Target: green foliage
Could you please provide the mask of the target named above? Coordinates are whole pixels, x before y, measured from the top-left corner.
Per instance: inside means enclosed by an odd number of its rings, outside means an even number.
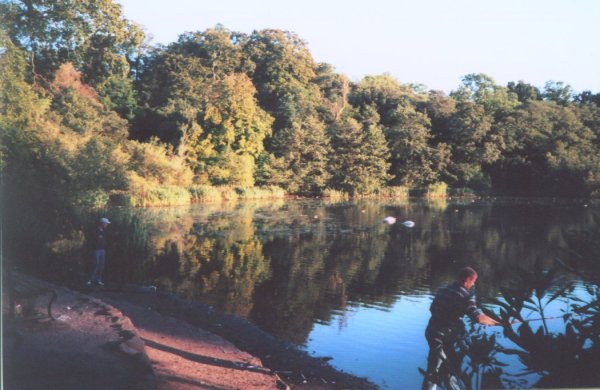
[[[506,115],[496,126],[504,142],[506,149],[492,169],[498,187],[517,194],[559,194],[565,196],[580,196],[590,194],[596,187],[599,167],[596,138],[596,134],[593,129],[596,125],[593,119],[588,119],[582,124],[581,109],[571,106],[565,107],[549,102],[532,102],[521,107]]]
[[[193,173],[186,164],[184,159],[171,153],[165,145],[159,143],[155,140],[150,140],[152,141],[143,143],[135,141],[128,141],[123,146],[124,153],[129,157],[128,164],[130,170],[128,175],[130,188],[135,190],[138,181],[146,182],[157,185],[166,185],[186,187],[190,185],[193,177]]]
[[[146,91],[143,96],[145,101],[156,106],[148,111],[149,118],[153,123],[158,119],[160,131],[156,133],[161,139],[170,143],[175,147],[178,155],[185,156],[197,177],[197,182],[207,182],[217,185],[231,185],[252,186],[254,182],[254,159],[264,151],[264,140],[271,132],[272,118],[258,106],[255,96],[256,89],[247,75],[235,72],[239,65],[239,45],[234,43],[235,35],[223,29],[211,29],[206,32],[183,35],[179,41],[162,50],[155,52],[141,78],[141,88]]]
[[[345,193],[353,195],[369,195],[384,186],[389,176],[387,172],[389,168],[387,161],[389,154],[383,134],[378,126],[370,126],[365,129],[354,119],[348,118],[331,127],[333,155],[331,159],[332,174],[331,185]]]
[[[255,166],[253,156],[246,154],[237,154],[228,148],[222,153],[217,161],[206,168],[207,173],[211,183],[215,185],[229,185],[245,187],[252,187],[254,184],[254,170]]]
[[[165,148],[154,144],[142,144],[126,140],[127,123],[101,103],[95,90],[81,81],[80,74],[67,64],[60,66],[53,83],[45,90],[27,83],[24,53],[6,40],[5,49],[0,58],[3,73],[0,112],[0,123],[3,130],[1,148],[3,187],[2,207],[3,223],[9,224],[7,254],[27,247],[30,253],[23,256],[22,263],[32,266],[50,256],[55,256],[48,243],[58,242],[73,235],[79,228],[82,210],[100,208],[106,205],[111,193],[129,191],[128,198],[132,205],[189,203],[189,192],[173,185],[188,186],[191,182],[191,172],[182,159],[168,154]]]
[[[185,205],[190,203],[190,194],[185,188],[169,186],[171,187],[164,187],[148,188],[143,194],[133,194],[135,196],[132,206],[136,207],[159,206],[170,206]]]
[[[568,85],[563,82],[547,81],[545,84],[543,92],[542,97],[546,100],[552,101],[560,105],[568,105],[573,99],[574,94],[572,88]]]
[[[294,33],[278,30],[269,29],[252,32],[243,48],[244,55],[253,65],[249,74],[258,91],[258,99],[261,106],[275,118],[273,133],[277,134],[280,130],[297,126],[298,122],[315,115],[320,98],[319,87],[311,82],[315,78],[316,65],[305,43]],[[277,149],[271,150],[277,152]]]
[[[418,111],[416,107],[423,106],[429,97],[409,85],[403,85],[389,75],[365,77],[353,90],[349,99],[351,103],[357,107],[360,120],[366,124],[380,124],[384,133],[390,153],[388,160],[391,164],[390,170],[392,183],[410,186],[426,184],[437,180],[442,169],[446,162],[448,154],[443,146],[438,147],[431,142],[431,122],[427,115]]]
[[[129,71],[129,60],[144,39],[144,35],[140,27],[126,20],[122,15],[121,6],[110,0],[101,0],[92,2],[67,0],[55,1],[36,0],[32,1],[6,0],[1,3],[0,12],[3,16],[3,23],[13,41],[29,53],[33,66],[30,70],[35,77],[40,76],[49,79],[62,64],[70,62],[83,71],[87,83],[97,86],[112,75],[127,75]]]
[[[320,115],[327,124],[330,124],[340,120],[344,111],[348,106],[348,97],[350,90],[350,83],[348,79],[345,75],[336,73],[331,65],[322,63],[317,66],[315,82],[319,87],[322,96],[322,100],[317,109]]]
[[[502,299],[495,302],[501,307],[499,318],[504,327],[504,335],[515,344],[518,348],[502,349],[504,353],[517,355],[526,368],[525,373],[537,373],[541,378],[535,387],[584,387],[595,386],[600,379],[599,372],[600,367],[597,356],[600,351],[598,341],[600,330],[598,324],[600,304],[596,262],[579,262],[592,252],[595,259],[598,255],[597,247],[590,252],[579,252],[576,248],[569,248],[567,257],[557,261],[568,270],[575,272],[592,283],[587,289],[591,297],[586,302],[572,293],[572,285],[561,283],[557,275],[561,270],[557,268],[546,269],[538,259],[533,271],[523,270],[516,272],[514,285],[502,289]],[[573,301],[569,311],[562,316],[565,326],[564,331],[549,330],[545,313],[547,305],[558,299]],[[577,238],[570,242],[585,243],[584,248],[594,248],[591,240],[599,237],[580,232],[570,235]],[[523,311],[532,311],[538,315],[542,322],[542,326],[536,329],[523,315]]]
[[[518,83],[512,82],[512,81],[507,84],[507,87],[509,91],[516,94],[518,99],[520,103],[526,103],[530,101],[539,100],[542,98],[540,90],[536,87],[530,84],[524,82],[520,80]]]
[[[272,118],[258,106],[254,96],[256,92],[251,80],[245,75],[234,75],[225,76],[222,81],[210,83],[207,87],[207,95],[202,103],[204,107],[201,113],[204,119],[200,124],[218,152],[222,151],[225,147],[230,147],[238,153],[245,153],[256,157],[262,152],[264,139],[271,131]]]
[[[494,163],[501,156],[502,140],[492,129],[493,116],[486,113],[484,106],[468,101],[464,101],[457,104],[457,109],[450,120],[449,126],[448,142],[451,146],[451,162],[448,167],[446,180],[450,185],[476,187],[478,183],[484,183],[488,180],[482,168],[486,165]]]
[[[451,96],[455,98],[459,101],[471,101],[482,106],[487,114],[495,115],[502,111],[510,110],[518,104],[518,95],[514,93],[508,88],[497,85],[492,77],[481,73],[479,74],[471,74],[467,75],[462,78],[462,84],[457,91],[453,92]]]
[[[133,207],[173,206],[190,204],[191,198],[189,191],[185,188],[173,186],[156,186],[146,185],[146,186],[125,192],[121,191],[116,191],[111,194],[110,199],[110,204],[115,205]]]
[[[271,184],[282,186],[292,193],[318,194],[325,188],[330,176],[327,163],[331,148],[329,139],[326,134],[324,125],[315,117],[311,117],[291,128],[281,130],[275,137],[274,141],[282,154],[281,159],[277,161],[282,165],[273,167],[274,171],[283,170],[291,173],[291,175],[280,174],[284,182],[271,181]]]
[[[185,33],[168,46],[142,47],[143,31],[123,17],[120,6],[112,1],[31,1],[5,0],[0,3],[2,19],[0,65],[0,165],[3,177],[2,215],[10,223],[20,222],[7,239],[11,246],[26,245],[32,230],[37,239],[28,246],[32,253],[48,251],[43,243],[59,241],[79,229],[81,209],[99,209],[109,201],[132,205],[188,204],[192,199],[232,199],[282,195],[257,192],[253,186],[277,186],[287,192],[313,195],[337,191],[357,197],[395,193],[386,184],[423,187],[443,180],[452,187],[469,187],[478,191],[519,195],[584,196],[600,193],[600,112],[597,95],[588,90],[576,96],[566,83],[548,82],[543,91],[522,81],[502,87],[485,74],[466,74],[460,87],[449,96],[414,85],[400,83],[390,75],[368,76],[354,84],[328,64],[316,64],[305,42],[293,32],[270,29],[246,34],[233,32],[220,25],[202,32]],[[224,186],[219,190],[185,190],[193,185]]]

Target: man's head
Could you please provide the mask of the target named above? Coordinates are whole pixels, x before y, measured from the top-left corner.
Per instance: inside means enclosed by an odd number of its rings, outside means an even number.
[[[457,275],[457,281],[465,287],[465,288],[469,289],[473,287],[478,277],[477,273],[473,268],[469,267],[463,267],[465,268],[461,269]]]
[[[111,222],[106,218],[104,217],[100,219],[100,224],[101,224],[105,227],[109,225]]]

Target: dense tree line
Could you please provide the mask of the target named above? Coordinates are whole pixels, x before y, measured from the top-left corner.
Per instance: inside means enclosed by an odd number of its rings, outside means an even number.
[[[117,142],[128,139],[164,148],[168,159],[181,158],[192,172],[194,182],[203,184],[245,186],[275,184],[291,192],[318,194],[328,187],[356,194],[369,194],[386,185],[421,186],[442,180],[452,187],[470,187],[480,191],[520,195],[586,196],[598,189],[599,173],[598,141],[600,96],[587,90],[576,95],[566,83],[550,81],[541,89],[521,81],[502,86],[485,74],[469,74],[449,96],[440,91],[429,91],[419,85],[403,84],[389,75],[367,76],[354,84],[328,64],[316,64],[305,42],[293,32],[268,29],[248,34],[230,31],[221,25],[203,31],[183,33],[176,42],[161,47],[145,44],[143,29],[123,17],[120,6],[109,0],[97,2],[3,0],[4,67],[12,67],[35,99],[47,99],[49,112],[60,131],[72,130],[78,135]],[[4,100],[5,111],[29,108],[21,102]],[[103,172],[107,191],[117,184],[108,172]],[[20,57],[19,64],[7,64],[8,57]],[[22,123],[14,129],[23,132],[27,126]]]

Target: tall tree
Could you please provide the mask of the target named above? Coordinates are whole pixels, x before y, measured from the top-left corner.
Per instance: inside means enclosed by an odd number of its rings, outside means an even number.
[[[528,104],[512,112],[496,124],[506,145],[506,149],[501,158],[493,167],[492,173],[497,188],[512,194],[525,195],[547,195],[580,196],[591,192],[598,188],[600,167],[596,133],[581,120],[580,113],[571,106],[563,107],[553,102],[537,101]]]
[[[137,135],[142,138],[155,134],[173,145],[180,155],[185,155],[196,173],[199,181],[221,184],[253,185],[256,159],[263,154],[265,138],[270,135],[273,118],[258,106],[257,93],[251,79],[242,71],[252,68],[244,58],[241,45],[247,38],[242,34],[232,32],[220,26],[202,32],[188,33],[181,36],[177,42],[155,51],[148,59],[139,81],[146,110],[136,125]]]
[[[261,106],[275,118],[274,129],[274,134],[283,129],[298,125],[301,121],[316,114],[316,108],[320,101],[319,87],[312,81],[316,75],[316,64],[306,44],[297,35],[286,31],[269,29],[253,32],[244,46],[244,54],[253,64],[253,70],[250,71],[250,75],[258,91],[258,98]]]
[[[259,107],[255,97],[256,91],[252,83],[245,74],[232,74],[225,77],[221,80],[214,80],[207,83],[201,103],[198,124],[203,130],[201,134],[195,141],[196,145],[201,145],[201,149],[207,150],[203,145],[210,143],[211,154],[204,156],[200,150],[196,155],[199,160],[206,162],[210,165],[219,165],[219,160],[226,158],[231,174],[229,178],[222,177],[214,184],[236,184],[251,187],[254,183],[254,160],[264,152],[264,140],[271,132],[272,117]],[[246,175],[236,175],[246,170]],[[229,156],[234,152],[238,157]]]
[[[317,67],[315,82],[321,91],[322,99],[317,109],[324,121],[329,124],[341,119],[345,109],[348,105],[348,97],[350,90],[350,82],[345,75],[336,73],[331,65],[322,63]]]
[[[590,90],[585,90],[579,94],[575,97],[575,101],[581,104],[593,103],[598,106],[600,106],[600,93],[593,94]]]
[[[257,89],[259,104],[274,118],[272,136],[266,143],[266,151],[272,155],[266,160],[273,166],[265,167],[264,171],[269,171],[270,180],[282,180],[290,185],[289,191],[312,192],[321,192],[328,180],[326,165],[329,148],[329,140],[325,132],[325,126],[317,110],[323,100],[319,86],[315,80],[317,66],[305,43],[295,34],[285,31],[269,29],[253,32],[244,46],[245,55],[252,65],[249,75]]]
[[[331,182],[333,187],[354,195],[368,195],[383,187],[390,177],[388,170],[390,165],[387,161],[389,157],[389,150],[383,133],[377,125],[372,125],[364,127],[357,121],[348,117],[332,126],[332,146],[333,152],[331,160],[332,172]]]
[[[496,84],[494,78],[482,73],[477,74],[469,74],[463,77],[461,86],[457,90],[452,92],[450,95],[459,101],[471,101],[483,107],[486,113],[494,115],[513,108],[519,103],[517,94],[512,92],[507,88]]]
[[[367,76],[355,87],[350,96],[350,102],[357,108],[360,119],[363,123],[377,122],[381,125],[387,141],[390,154],[392,183],[410,186],[419,186],[438,180],[442,162],[438,159],[443,156],[444,152],[431,143],[430,120],[424,113],[417,111],[417,107],[422,106],[428,100],[428,95],[414,90],[413,86],[403,85],[388,74],[378,76]]]
[[[29,54],[31,74],[36,82],[50,81],[55,72],[62,64],[72,63],[76,69],[82,72],[84,82],[91,85],[105,99],[105,103],[125,117],[132,118],[136,103],[133,87],[129,76],[132,64],[145,37],[141,28],[123,17],[120,5],[110,0],[85,1],[73,0],[3,0],[0,4],[0,11],[3,27],[9,32],[10,38]]]
[[[79,133],[94,136],[105,136],[116,141],[124,141],[128,135],[128,122],[103,105],[96,91],[88,85],[84,84],[81,79],[81,73],[75,70],[72,64],[68,63],[60,66],[56,73],[50,89],[53,96],[52,103],[53,110],[60,115],[61,124]]]
[[[418,105],[419,112],[423,112],[428,117],[431,122],[431,133],[435,141],[440,142],[446,141],[447,135],[449,133],[450,119],[456,110],[456,101],[441,91],[430,91],[426,100]]]
[[[12,40],[30,54],[32,74],[50,78],[60,65],[67,62],[73,63],[75,67],[83,71],[85,81],[95,86],[112,74],[126,74],[129,70],[128,58],[135,54],[135,49],[142,43],[144,35],[140,27],[130,22],[123,17],[120,5],[110,0],[87,1],[65,0],[3,0],[0,9],[6,27]]]
[[[542,97],[546,100],[554,101],[558,104],[562,105],[566,105],[573,101],[574,93],[570,85],[566,84],[560,80],[559,82],[553,81],[547,81],[544,86]]]
[[[509,91],[516,94],[518,98],[519,102],[524,103],[531,101],[537,100],[541,100],[541,94],[540,89],[521,80],[516,83],[511,81],[506,85]]]
[[[278,160],[277,169],[281,172],[275,172],[275,176],[286,181],[283,182],[271,182],[271,184],[279,184],[293,193],[298,192],[308,194],[317,194],[321,193],[329,181],[330,175],[328,163],[331,152],[330,140],[326,133],[324,124],[317,117],[310,117],[301,123],[280,131],[274,138],[275,148],[282,154],[275,156]],[[292,173],[287,176],[282,170]]]
[[[208,70],[210,79],[219,79],[231,74],[249,71],[253,67],[243,55],[242,49],[248,38],[246,34],[230,31],[222,25],[218,24],[216,26],[201,32],[188,32],[180,35],[177,42],[169,46],[170,52],[180,54],[187,57],[191,57],[199,59],[202,65]]]
[[[449,176],[445,179],[449,184],[462,187],[466,186],[482,190],[489,189],[491,183],[483,169],[485,165],[495,162],[500,156],[502,149],[502,139],[492,131],[493,118],[491,114],[485,112],[485,107],[469,101],[462,101],[457,104],[457,109],[450,121],[449,142],[452,152],[451,164],[448,168]]]

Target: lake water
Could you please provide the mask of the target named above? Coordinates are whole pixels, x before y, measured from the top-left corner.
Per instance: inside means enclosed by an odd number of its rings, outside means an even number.
[[[295,343],[312,355],[330,358],[330,365],[369,379],[384,388],[395,389],[419,388],[423,378],[417,368],[425,368],[428,349],[424,336],[433,292],[465,265],[473,266],[479,273],[478,297],[496,297],[500,287],[511,281],[517,268],[532,269],[537,259],[550,266],[564,245],[564,231],[584,229],[592,224],[592,215],[600,213],[599,206],[580,202],[561,202],[524,200],[478,199],[469,201],[408,202],[386,201],[339,202],[313,201],[272,201],[260,203],[206,204],[183,208],[136,210],[134,219],[112,212],[114,238],[112,259],[107,268],[108,277],[154,285],[182,296],[212,304],[223,311],[245,317],[278,337]],[[149,246],[141,251],[138,238],[123,230],[125,225],[136,226]],[[568,303],[557,299],[546,315],[556,315],[567,309]],[[130,253],[137,251],[139,257],[115,261],[118,251]],[[395,216],[399,222],[391,226],[382,222],[386,216]],[[517,371],[519,363],[508,355],[504,361]],[[399,223],[407,219],[416,222],[412,229],[405,228]],[[484,332],[501,336],[499,329],[489,328]],[[550,327],[562,326],[562,321],[550,321]]]

